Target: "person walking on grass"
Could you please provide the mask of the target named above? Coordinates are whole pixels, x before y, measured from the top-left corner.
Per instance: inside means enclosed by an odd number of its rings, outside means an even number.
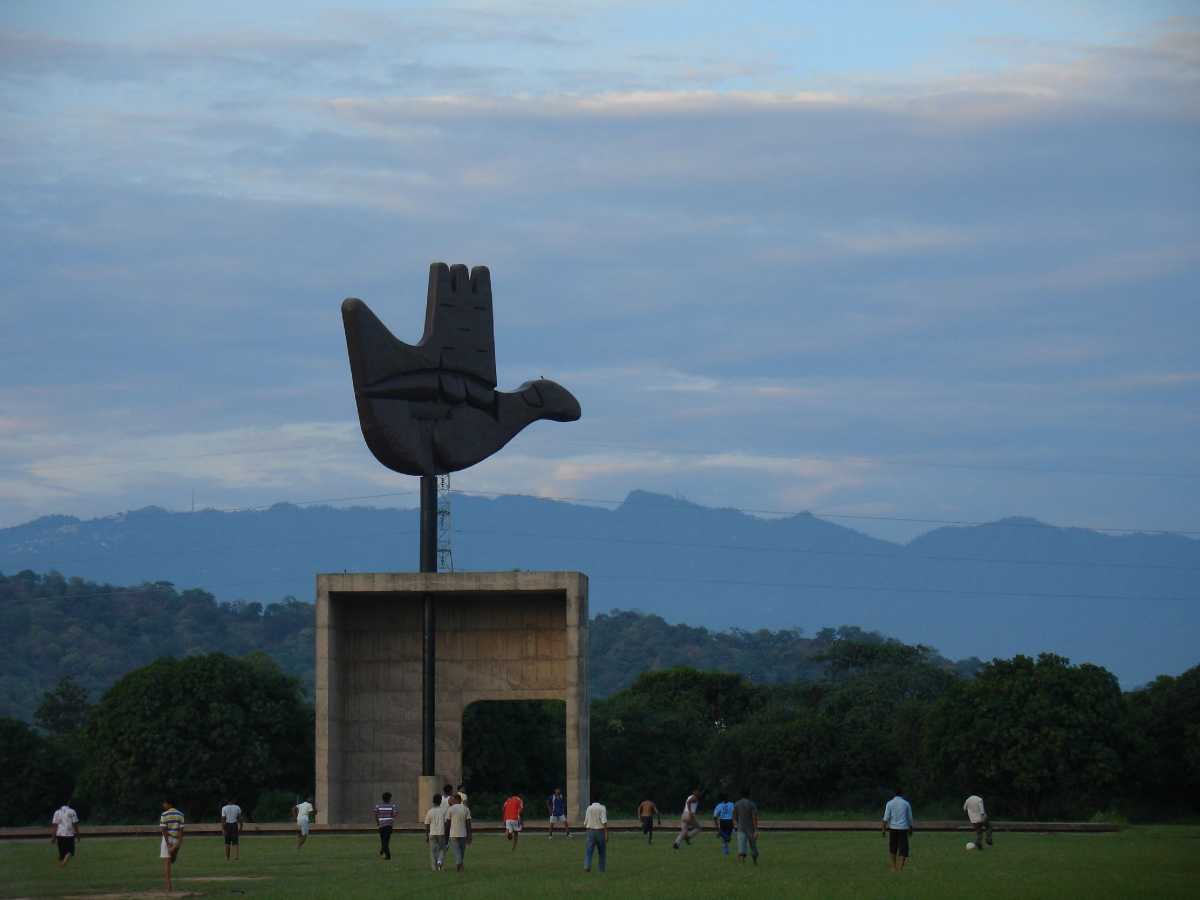
[[[648,845],[652,843],[655,820],[657,817],[658,825],[661,826],[661,814],[656,805],[652,800],[647,799],[642,801],[639,805],[637,810],[637,814],[640,820],[642,832],[646,836]]]
[[[515,793],[503,803],[502,813],[504,821],[506,839],[512,842],[512,850],[515,851],[523,825],[523,799]]]
[[[464,870],[465,853],[472,840],[472,832],[471,813],[462,798],[461,794],[455,794],[448,812],[449,828],[449,842],[456,861],[456,871],[460,872]]]
[[[718,796],[718,802],[713,811],[713,818],[717,831],[717,835],[721,841],[723,855],[729,856],[730,844],[733,832],[733,825],[734,805],[724,793]]]
[[[549,838],[553,837],[555,824],[561,823],[564,827],[567,838],[572,837],[566,809],[565,797],[560,787],[556,787],[548,798],[547,803],[549,822]]]
[[[882,831],[888,835],[891,872],[899,872],[903,870],[910,854],[909,839],[913,829],[913,818],[911,806],[903,796],[900,788],[896,788],[893,797],[885,806],[881,827]]]
[[[305,844],[310,831],[311,819],[316,816],[317,810],[310,796],[303,801],[298,803],[293,808],[292,813],[297,824],[298,834],[297,851]]]
[[[606,855],[608,832],[607,813],[606,808],[599,800],[599,794],[593,791],[592,802],[586,809],[584,823],[586,831],[586,839],[584,861],[584,872],[591,872],[593,856],[594,852],[598,852],[598,868],[601,873],[606,872]]]
[[[756,804],[750,797],[749,789],[743,788],[741,792],[741,796],[733,808],[733,821],[737,834],[738,861],[744,864],[748,852],[751,857],[753,864],[757,865],[759,854],[757,842],[759,824],[758,809]]]
[[[161,838],[160,849],[160,856],[164,864],[165,889],[168,893],[172,892],[172,867],[177,860],[182,845],[184,829],[184,815],[176,809],[171,799],[163,799],[159,825]]]
[[[241,807],[231,800],[220,809],[225,858],[228,862],[231,858],[231,848],[233,854],[232,858],[236,861],[240,859],[240,834],[242,827],[243,813]]]
[[[76,812],[67,802],[52,815],[52,826],[54,830],[50,840],[57,843],[58,855],[58,866],[63,869],[77,852],[76,843],[79,837],[79,831],[78,826],[79,818]]]
[[[699,787],[695,787],[686,799],[681,818],[680,832],[673,843],[673,848],[678,851],[682,842],[691,843],[692,838],[700,833],[702,829],[697,818],[701,797],[701,791]]]
[[[982,851],[984,847],[984,841],[986,833],[986,842],[988,846],[993,846],[993,832],[988,815],[985,808],[983,799],[977,795],[970,795],[965,801],[963,807],[975,832],[975,838],[974,843],[977,850]]]
[[[381,798],[382,802],[373,807],[373,812],[376,820],[380,838],[380,848],[376,855],[391,860],[390,849],[390,841],[393,829],[396,808],[392,801],[392,793],[384,792]]]
[[[430,854],[431,869],[436,872],[443,871],[447,842],[446,831],[448,806],[443,805],[443,795],[435,794],[432,798],[432,805],[425,815],[424,823],[427,827],[426,842],[429,846]]]

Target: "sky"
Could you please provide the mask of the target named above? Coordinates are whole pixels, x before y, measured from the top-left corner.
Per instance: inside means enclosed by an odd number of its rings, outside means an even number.
[[[412,507],[417,482],[378,466],[358,433],[339,309],[343,297],[362,297],[402,340],[420,338],[428,264],[438,260],[491,267],[501,388],[544,375],[570,387],[583,405],[579,423],[537,423],[486,463],[452,477],[455,489],[617,501],[636,488],[765,513],[809,510],[879,536],[904,541],[938,523],[1030,516],[1059,525],[1200,532],[1200,4],[1192,2],[626,3],[461,2],[445,7],[404,3],[7,1],[0,11],[0,528],[54,512],[92,518],[143,506],[231,508],[352,497]]]

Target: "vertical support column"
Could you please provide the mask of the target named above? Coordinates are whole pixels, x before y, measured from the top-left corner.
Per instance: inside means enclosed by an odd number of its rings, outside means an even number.
[[[566,587],[566,653],[565,666],[566,782],[567,797],[572,809],[572,819],[581,823],[584,811],[590,803],[590,726],[588,680],[588,583],[586,577],[580,574]]]
[[[422,776],[435,776],[435,730],[436,714],[435,710],[436,632],[436,619],[433,593],[426,592],[423,597],[422,704]],[[425,573],[437,573],[437,481],[436,476],[421,476],[420,543],[420,572]]]

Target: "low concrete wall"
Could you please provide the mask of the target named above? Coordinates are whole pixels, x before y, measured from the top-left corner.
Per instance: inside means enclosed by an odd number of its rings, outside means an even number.
[[[760,832],[879,832],[879,822],[871,820],[825,821],[821,820],[760,820]],[[993,830],[998,833],[1065,833],[1092,834],[1113,833],[1121,830],[1114,824],[1088,822],[1010,822],[994,821]],[[158,837],[158,825],[125,826],[85,826],[84,837]],[[0,828],[0,840],[48,840],[49,830],[48,826],[31,828]],[[972,827],[958,820],[924,822],[915,832],[958,832],[968,836],[974,833]],[[247,824],[243,833],[248,836],[295,835],[294,824],[270,823],[261,825]],[[312,834],[373,834],[376,829],[370,825],[317,825],[312,827]],[[221,833],[219,824],[187,825],[187,834],[192,837],[199,835],[218,837]],[[640,831],[640,822],[630,820],[610,820],[610,830],[629,832]],[[481,833],[502,833],[502,822],[473,822],[474,831]],[[395,833],[423,833],[425,829],[414,824],[398,824]],[[547,831],[548,823],[544,820],[526,821],[526,831]],[[677,829],[677,820],[665,821],[658,830],[673,834]]]

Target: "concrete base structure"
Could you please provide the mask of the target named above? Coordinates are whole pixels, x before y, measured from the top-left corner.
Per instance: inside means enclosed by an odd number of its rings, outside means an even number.
[[[351,824],[373,822],[371,811],[383,791],[390,791],[401,812],[398,827],[408,811],[420,822],[428,803],[426,794],[461,781],[463,712],[472,702],[556,699],[566,704],[566,793],[573,821],[580,821],[590,790],[587,672],[587,577],[573,572],[427,573],[326,574],[317,576],[316,621],[316,803],[319,823]],[[424,594],[433,593],[437,609],[435,777],[421,779],[422,614]],[[529,798],[534,810],[542,798]]]

